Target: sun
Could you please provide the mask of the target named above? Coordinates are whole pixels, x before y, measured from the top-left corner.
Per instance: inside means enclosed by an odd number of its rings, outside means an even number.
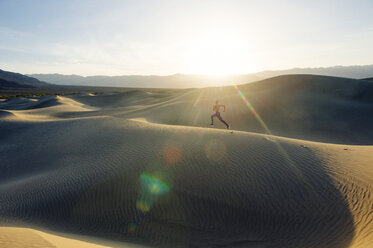
[[[237,74],[253,72],[257,70],[257,66],[255,62],[256,55],[254,50],[241,36],[226,32],[224,33],[212,33],[200,36],[192,41],[188,52],[187,67],[187,72],[194,74],[222,75],[227,74]]]

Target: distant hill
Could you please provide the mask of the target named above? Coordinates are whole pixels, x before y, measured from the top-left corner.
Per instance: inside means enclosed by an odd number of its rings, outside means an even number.
[[[369,81],[336,77],[298,74],[296,75],[283,75],[251,83],[238,86],[240,93],[233,86],[221,87],[211,87],[186,91],[179,91],[172,100],[165,97],[167,104],[154,104],[152,108],[146,108],[142,111],[135,111],[131,114],[125,114],[129,118],[145,118],[149,121],[162,124],[205,127],[209,124],[211,112],[211,105],[217,100],[227,106],[227,111],[223,113],[224,119],[237,130],[260,133],[268,133],[269,129],[273,135],[331,143],[350,144],[372,144],[373,136],[373,83]],[[127,93],[113,96],[99,96],[95,98],[83,97],[75,100],[97,107],[144,106],[150,97],[157,101],[163,99],[161,94],[147,94],[145,90],[131,91],[136,97]],[[215,127],[226,128],[217,119]],[[243,95],[248,101],[242,100]],[[246,102],[250,102],[250,108]]]
[[[36,88],[35,86],[27,85],[28,84],[23,84],[12,81],[10,81],[3,79],[0,78],[0,89],[21,89]]]
[[[32,77],[23,75],[19,73],[12,72],[0,70],[0,98],[13,96],[24,95],[47,94],[61,94],[81,92],[91,92],[92,90],[99,91],[110,90],[114,90],[111,88],[103,88],[105,89],[91,87],[69,86],[56,85],[44,82]]]
[[[25,89],[42,87],[46,87],[51,86],[51,84],[44,82],[38,80],[38,79],[28,76],[23,75],[23,74],[6,71],[0,70],[0,89]]]
[[[100,86],[121,87],[155,88],[199,88],[214,85],[216,86],[229,85],[233,82],[240,84],[248,83],[277,76],[291,74],[308,74],[330,76],[350,78],[358,79],[371,77],[373,74],[373,65],[368,65],[364,66],[342,66],[315,68],[296,68],[287,70],[267,71],[249,74],[218,76],[176,74],[167,76],[143,75],[106,76],[91,76],[85,77],[77,75],[45,74],[34,74],[28,75],[43,81],[55,84],[62,85]]]
[[[337,66],[331,67],[309,68],[295,68],[287,70],[273,71],[265,71],[256,73],[257,76],[264,79],[281,75],[296,74],[308,74],[339,77],[358,79],[371,77],[373,74],[373,65],[364,65],[362,66]]]
[[[29,75],[41,80],[55,84],[64,85],[97,86],[122,87],[149,88],[196,88],[207,87],[213,85],[227,85],[234,81],[237,83],[244,83],[256,81],[262,79],[254,75],[239,75],[219,76],[197,75],[177,74],[166,76],[146,75],[135,75],[113,76],[90,76],[86,77],[75,75],[47,74],[33,74]]]

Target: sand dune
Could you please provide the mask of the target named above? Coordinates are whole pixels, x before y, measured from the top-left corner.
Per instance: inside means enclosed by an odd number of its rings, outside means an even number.
[[[15,248],[30,247],[57,248],[74,247],[87,248],[106,248],[110,247],[133,248],[137,248],[144,247],[138,245],[121,243],[115,242],[109,242],[102,240],[95,239],[73,235],[68,235],[68,237],[64,234],[57,235],[34,229],[30,228],[6,227],[0,227],[0,247],[5,248]],[[84,241],[78,240],[83,239]]]
[[[97,107],[114,107],[113,109],[106,108],[106,114],[123,118],[140,118],[145,117],[152,122],[165,124],[178,125],[207,127],[213,104],[217,99],[228,106],[228,110],[223,117],[237,130],[261,133],[268,132],[252,113],[250,106],[258,113],[273,135],[331,143],[365,145],[372,144],[373,136],[371,129],[373,122],[372,114],[373,110],[373,84],[369,81],[309,75],[288,75],[265,80],[255,83],[239,86],[238,88],[251,105],[249,106],[244,102],[234,87],[215,87],[200,89],[158,91],[153,94],[148,94],[139,90],[113,96],[106,95],[102,96],[96,96],[97,100],[90,97],[74,97],[77,101]],[[216,125],[217,128],[225,128],[225,125]],[[139,96],[131,98],[126,95]]]
[[[92,111],[98,109],[91,106],[85,105],[75,101],[69,98],[60,96],[47,96],[40,99],[21,99],[18,101],[14,101],[11,98],[10,101],[6,101],[1,112],[4,117],[13,118],[15,117],[20,120],[32,121],[32,120],[37,122],[42,121],[56,121],[60,119],[64,116],[77,112],[81,113],[82,112]]]
[[[373,242],[372,202],[373,160],[372,133],[368,127],[372,122],[372,89],[369,82],[324,77],[288,76],[243,86],[233,87],[178,90],[134,90],[118,94],[79,95],[59,97],[42,97],[36,101],[22,99],[0,102],[0,127],[0,220],[2,225],[35,226],[59,232],[92,236],[112,240],[159,247],[369,247]],[[227,112],[222,114],[235,130],[232,134],[217,122],[214,128],[208,128],[212,104],[216,98],[227,105]],[[258,114],[254,117],[253,108]]]

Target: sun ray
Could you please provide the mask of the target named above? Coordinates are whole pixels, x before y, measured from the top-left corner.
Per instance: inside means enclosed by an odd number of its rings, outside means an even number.
[[[233,83],[233,87],[234,87],[241,98],[245,103],[251,112],[268,134],[272,135],[272,133],[268,127],[260,116],[256,111],[252,105],[241,91],[236,84]]]
[[[203,94],[204,96],[204,91],[202,90],[200,90],[200,92],[198,96],[193,104],[193,107],[196,108],[197,108],[197,110],[193,121],[193,125],[196,125],[198,122],[201,112],[200,100],[202,96]]]
[[[306,184],[310,187],[312,187],[308,182],[308,181],[303,174],[297,167],[295,163],[291,158],[290,156],[282,146],[276,139],[271,139],[276,146],[279,151],[283,156],[286,162],[291,168],[294,173]],[[272,133],[266,124],[261,117],[257,112],[253,106],[242,92],[234,82],[233,86],[242,100],[243,100],[250,111],[258,121],[260,124],[264,129],[268,135],[273,135]]]

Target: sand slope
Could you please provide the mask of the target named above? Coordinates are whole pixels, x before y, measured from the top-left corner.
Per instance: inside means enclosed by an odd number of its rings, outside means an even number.
[[[0,219],[2,224],[34,225],[61,232],[81,234],[160,247],[369,247],[373,242],[372,202],[373,168],[373,146],[352,144],[371,144],[371,133],[361,126],[351,131],[346,129],[357,123],[359,119],[339,119],[337,124],[330,119],[330,126],[338,126],[334,129],[322,130],[322,123],[314,123],[315,129],[304,128],[304,133],[299,129],[286,128],[284,124],[299,126],[314,116],[315,107],[327,103],[328,109],[320,108],[319,115],[329,114],[340,107],[348,110],[351,105],[362,113],[371,114],[370,85],[361,85],[360,81],[354,80],[357,93],[335,93],[327,87],[324,93],[316,85],[300,89],[291,84],[279,87],[254,85],[241,87],[246,96],[257,87],[256,95],[264,97],[271,103],[269,95],[296,89],[298,95],[318,100],[312,105],[311,112],[291,120],[276,123],[280,115],[274,106],[266,106],[268,112],[257,110],[272,133],[281,133],[286,137],[249,132],[256,129],[264,133],[265,129],[252,114],[235,90],[225,88],[153,91],[138,90],[122,94],[84,95],[57,99],[58,104],[39,105],[45,98],[24,105],[24,110],[7,102],[1,103],[0,128],[0,203]],[[211,100],[220,95],[231,111],[222,116],[240,129],[232,134],[217,124],[214,129],[208,128]],[[301,97],[295,96],[280,104],[300,110],[308,107]],[[329,143],[314,142],[320,136]],[[304,140],[287,138],[285,134],[289,137],[304,136]],[[346,135],[338,136],[338,131],[347,130]],[[333,141],[347,141],[346,144],[333,144]],[[279,108],[285,116],[291,116],[283,109]],[[362,95],[360,87],[368,89]],[[299,105],[293,107],[290,99]],[[350,118],[354,113],[346,112]]]
[[[222,114],[224,118],[236,130],[263,133],[268,133],[252,113],[253,108],[274,135],[322,142],[343,144],[368,145],[372,144],[373,136],[371,129],[373,125],[373,84],[369,81],[311,75],[288,75],[269,79],[254,83],[237,86],[243,95],[241,96],[233,86],[225,87],[214,87],[199,89],[175,90],[159,90],[152,93],[151,90],[133,90],[122,94],[97,96],[94,98],[85,96],[73,98],[77,101],[94,106],[105,108],[105,114],[125,118],[145,118],[151,122],[164,124],[207,127],[212,113],[212,105],[216,99],[227,106],[227,112]],[[218,122],[215,128],[226,128]],[[244,96],[250,105],[241,98]]]
[[[16,248],[31,247],[38,248],[42,247],[47,248],[63,248],[68,247],[91,248],[106,248],[110,247],[133,248],[139,248],[144,246],[115,242],[109,242],[102,240],[95,239],[74,235],[59,234],[59,235],[48,233],[43,231],[37,230],[30,228],[8,227],[0,227],[0,247],[5,248]],[[83,239],[84,241],[78,240]]]

